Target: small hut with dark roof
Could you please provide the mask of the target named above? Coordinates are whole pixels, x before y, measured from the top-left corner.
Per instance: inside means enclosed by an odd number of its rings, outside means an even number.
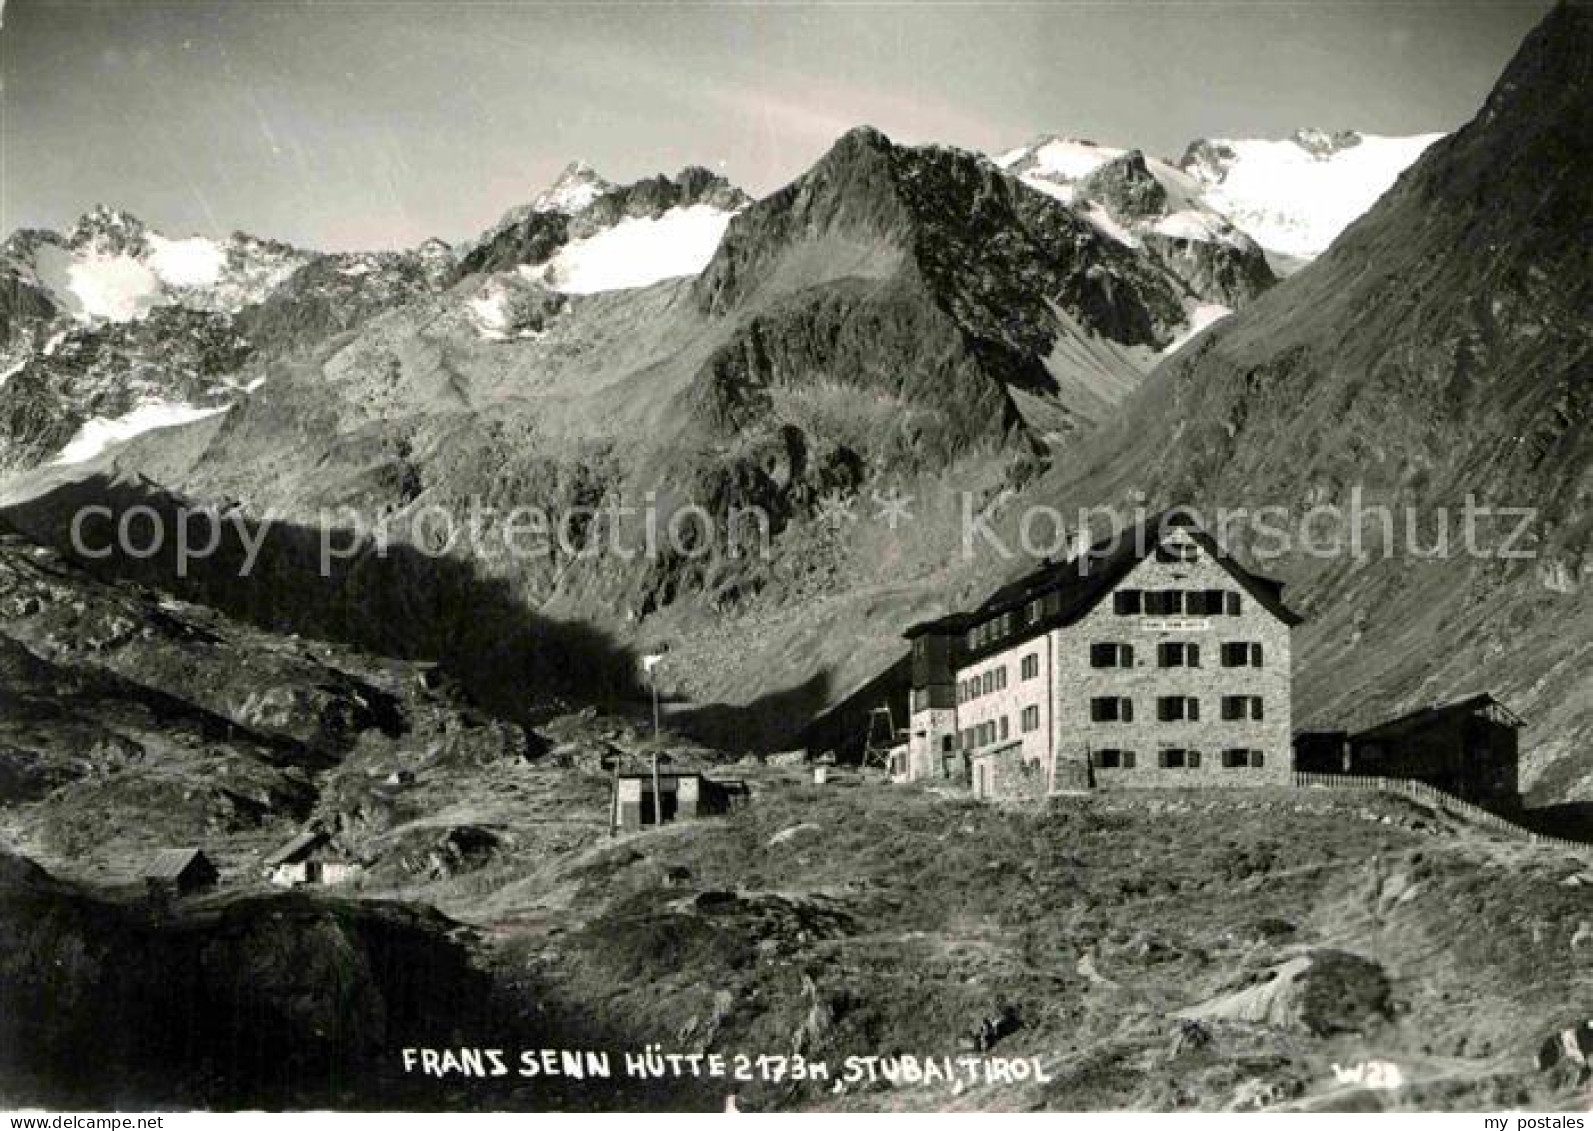
[[[151,895],[168,896],[185,896],[213,887],[219,879],[219,872],[206,855],[197,847],[167,849],[157,852],[144,869],[143,878]]]

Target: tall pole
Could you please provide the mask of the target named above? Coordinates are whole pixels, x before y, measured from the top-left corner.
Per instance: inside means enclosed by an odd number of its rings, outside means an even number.
[[[659,703],[656,670],[657,665],[656,661],[648,670],[652,696],[654,741],[652,748],[651,770],[655,813],[655,825],[661,826],[663,822],[661,785],[659,767],[659,746],[660,736]]]

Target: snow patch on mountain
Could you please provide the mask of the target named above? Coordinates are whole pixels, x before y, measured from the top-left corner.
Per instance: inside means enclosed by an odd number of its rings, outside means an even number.
[[[538,273],[548,287],[558,292],[577,295],[643,287],[671,278],[699,274],[712,258],[734,213],[703,204],[668,210],[656,218],[629,217],[597,233],[565,245]]]
[[[1191,144],[1179,166],[1202,185],[1205,202],[1234,221],[1268,250],[1306,259],[1322,254],[1343,229],[1365,212],[1426,149],[1444,135],[1436,133],[1399,137],[1303,130],[1286,139],[1208,139]]]
[[[181,239],[171,239],[152,233],[147,238],[149,250],[148,265],[161,280],[174,287],[208,287],[217,283],[227,262],[226,252],[213,240],[198,236]]]
[[[1187,329],[1177,337],[1161,351],[1163,356],[1174,354],[1196,336],[1210,326],[1234,313],[1230,307],[1215,303],[1193,303],[1189,308],[1188,313],[1189,323]]]
[[[1010,170],[1021,164],[1023,178],[1050,184],[1066,192],[1073,183],[1087,177],[1105,164],[1126,152],[1122,149],[1098,145],[1093,141],[1053,136],[1032,145],[1009,150],[997,159],[997,165]]]
[[[115,322],[125,322],[142,316],[155,302],[161,291],[161,278],[145,264],[130,256],[89,254],[75,259],[66,267],[68,289],[75,302],[69,304],[83,316]]]
[[[183,402],[160,401],[142,404],[123,416],[112,418],[95,417],[86,422],[50,463],[60,466],[84,463],[96,458],[111,447],[152,431],[189,423],[226,412],[230,406],[199,407]]]

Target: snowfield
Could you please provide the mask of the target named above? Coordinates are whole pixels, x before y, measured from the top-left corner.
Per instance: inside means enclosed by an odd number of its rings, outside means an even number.
[[[1230,148],[1236,155],[1222,172],[1199,167],[1192,172],[1206,183],[1205,198],[1209,205],[1228,216],[1266,249],[1310,259],[1324,252],[1341,231],[1367,210],[1421,153],[1444,135],[1431,133],[1406,137],[1360,135],[1360,142],[1326,154],[1315,154],[1294,140],[1215,140],[1212,145]]]
[[[694,275],[703,270],[713,256],[734,213],[703,204],[669,210],[657,218],[628,218],[594,235],[565,245],[542,269],[542,278],[552,290],[579,295],[642,287],[670,278]]]
[[[169,239],[151,232],[147,238],[150,250],[148,265],[166,284],[177,287],[206,287],[218,283],[226,263],[226,253],[215,241],[199,236],[182,239]]]
[[[68,289],[86,316],[116,322],[130,321],[143,315],[161,294],[161,281],[158,275],[142,262],[124,255],[105,256],[89,255],[74,260],[67,267]]]
[[[141,405],[121,417],[110,419],[97,417],[86,422],[51,463],[58,466],[84,463],[96,458],[113,445],[122,443],[147,432],[188,423],[226,412],[229,406],[203,408],[180,402],[153,402]]]

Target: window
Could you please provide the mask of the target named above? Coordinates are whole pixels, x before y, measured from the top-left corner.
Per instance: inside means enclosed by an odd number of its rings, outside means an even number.
[[[1190,542],[1177,541],[1161,543],[1156,547],[1155,557],[1157,561],[1166,563],[1177,562],[1190,562],[1196,560],[1198,556],[1198,550],[1195,544]]]
[[[1028,733],[1039,729],[1040,723],[1040,710],[1036,704],[1023,708],[1020,718],[1020,725],[1023,732]]]
[[[1234,769],[1239,768],[1262,768],[1264,764],[1264,756],[1263,751],[1243,748],[1231,748],[1223,751],[1222,758],[1222,764],[1224,768]]]
[[[1131,645],[1113,642],[1097,642],[1091,644],[1090,655],[1091,666],[1096,668],[1133,667],[1133,650]]]
[[[1160,667],[1200,667],[1199,645],[1191,642],[1174,642],[1162,642],[1158,648],[1158,662]]]
[[[994,670],[986,670],[981,677],[981,687],[982,693],[987,694],[994,690]]]
[[[1103,749],[1092,752],[1092,762],[1095,767],[1104,769],[1133,768],[1135,764],[1135,754],[1132,750],[1109,749]]]
[[[999,718],[999,739],[1005,741],[1009,736],[1009,721],[1008,716],[1004,715]]]
[[[1259,720],[1263,718],[1263,702],[1260,696],[1231,695],[1222,697],[1222,718],[1227,721],[1244,720],[1244,719]]]
[[[1182,615],[1184,592],[1175,590],[1145,592],[1145,613],[1152,615]]]
[[[1199,721],[1199,702],[1197,698],[1178,696],[1166,696],[1158,698],[1158,717],[1160,721]]]
[[[943,736],[941,750],[945,753],[950,753],[956,748],[956,736],[952,735]]]
[[[1091,721],[1096,722],[1131,722],[1133,718],[1132,699],[1117,697],[1094,697],[1091,701]]]
[[[1036,678],[1039,673],[1039,655],[1035,653],[1023,657],[1021,663],[1020,677],[1025,680]]]
[[[1026,620],[1027,624],[1032,625],[1036,624],[1042,619],[1043,611],[1043,601],[1039,599],[1031,601],[1027,606],[1026,611]]]
[[[1159,751],[1159,763],[1162,768],[1180,769],[1185,768],[1194,769],[1200,767],[1200,752],[1196,750],[1190,750],[1178,748],[1170,748]]]
[[[1227,667],[1263,667],[1262,644],[1254,642],[1230,641],[1222,644],[1222,666]]]
[[[971,727],[962,730],[960,738],[961,742],[961,748],[968,751],[974,747],[974,733]]]
[[[1003,665],[995,670],[995,690],[1004,690],[1007,685],[1006,667]]]
[[[1119,615],[1136,615],[1142,612],[1144,594],[1139,590],[1120,590],[1114,594],[1114,611]]]

